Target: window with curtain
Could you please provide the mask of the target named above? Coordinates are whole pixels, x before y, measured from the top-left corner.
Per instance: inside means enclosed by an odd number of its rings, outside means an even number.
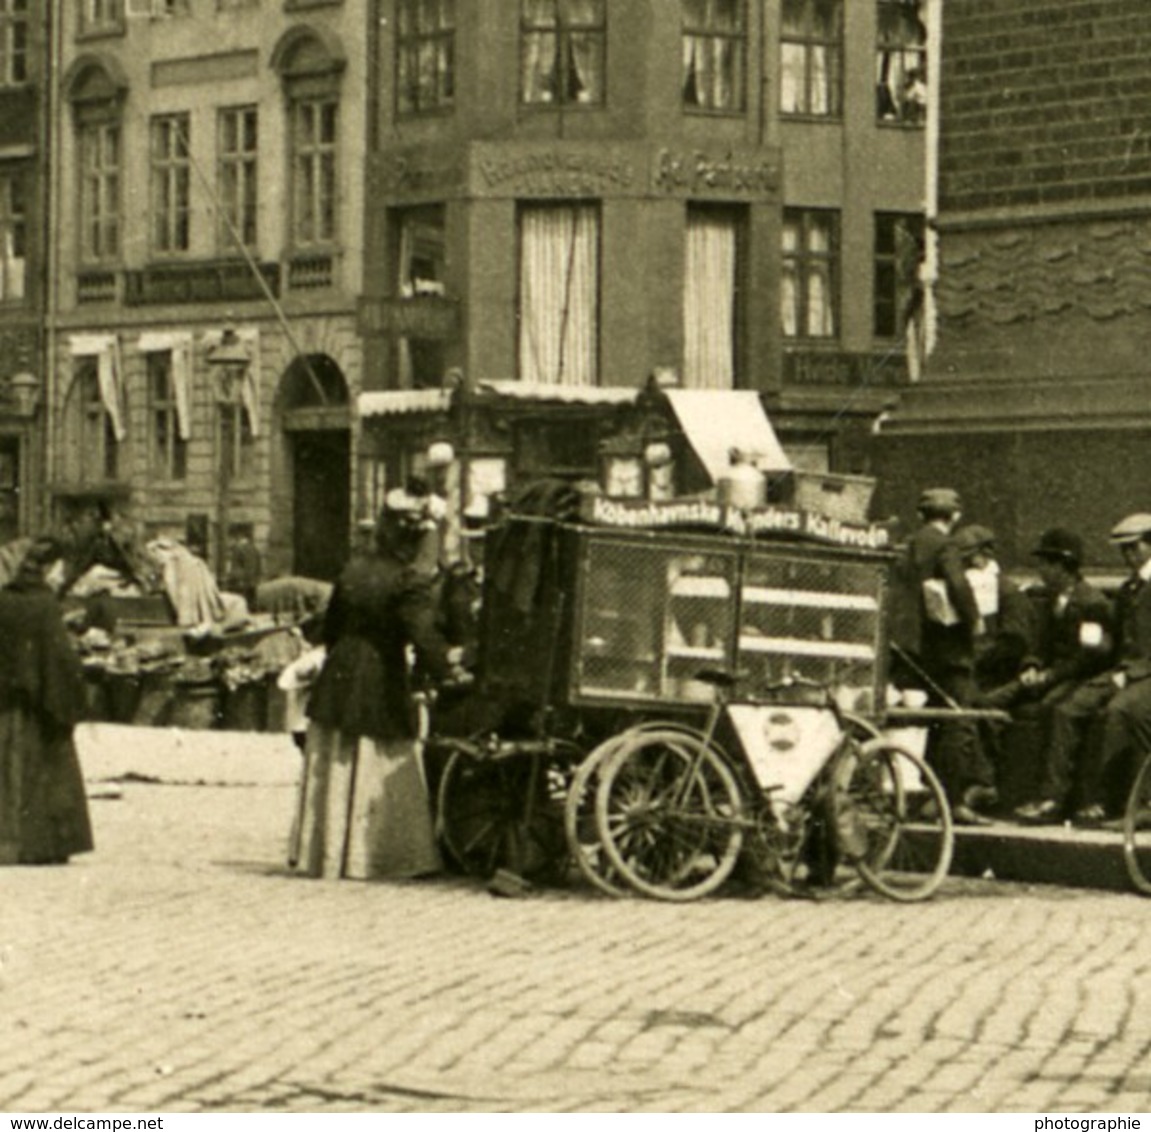
[[[732,389],[736,382],[739,276],[738,264],[740,225],[738,213],[729,207],[688,206],[686,223],[684,290],[684,353],[683,380],[687,388]]]
[[[455,0],[396,0],[396,91],[397,111],[402,114],[443,110],[452,107],[454,97]]]
[[[338,99],[325,95],[319,98],[298,98],[292,102],[292,161],[293,241],[296,248],[334,243],[337,236],[337,183]]]
[[[116,30],[123,30],[125,6],[124,0],[81,0],[83,14],[82,25],[84,31],[89,32]]]
[[[521,0],[521,97],[525,103],[546,105],[601,104],[604,100],[604,68],[606,33],[606,0]]]
[[[926,114],[926,52],[927,32],[922,17],[922,0],[878,0],[877,23],[878,28],[876,62],[877,117],[878,121],[913,126],[923,126]]]
[[[224,108],[218,114],[218,191],[221,215],[221,229],[218,235],[221,249],[227,252],[235,252],[237,238],[246,248],[255,249],[258,235],[258,112],[255,106]]]
[[[519,378],[525,381],[555,384],[594,385],[598,379],[598,319],[600,211],[593,204],[549,205],[521,205],[519,209]]]
[[[190,119],[187,113],[153,117],[151,123],[152,251],[162,253],[186,252],[190,245],[190,201],[191,169],[189,152],[190,144]]]
[[[398,252],[398,272],[396,293],[403,299],[415,299],[426,296],[444,296],[445,289],[446,251],[445,212],[442,204],[393,210],[392,221]],[[398,383],[400,388],[422,388],[439,387],[444,375],[444,343],[439,340],[406,335],[399,338],[397,345],[398,361]]]
[[[24,299],[26,291],[27,204],[25,198],[23,177],[17,173],[0,175],[0,302],[17,302]]]
[[[783,0],[780,38],[781,42],[781,113],[819,117],[840,117],[842,113],[843,29],[843,0]]]
[[[745,105],[746,25],[744,15],[744,0],[682,0],[683,101],[686,108],[732,113],[743,112]]]
[[[88,263],[105,262],[116,259],[120,251],[121,165],[121,133],[119,121],[111,122],[94,122],[83,125],[79,130],[81,242],[81,256]]]
[[[149,415],[152,422],[150,456],[150,469],[154,480],[177,481],[187,478],[187,442],[181,434],[173,372],[173,355],[171,351],[153,351],[145,354]]]
[[[0,0],[0,87],[24,84],[28,79],[28,0]]]
[[[784,214],[782,235],[781,306],[782,329],[785,339],[834,339],[838,333],[838,213],[832,211],[787,209]]]
[[[874,335],[881,338],[895,338],[903,335],[910,321],[916,317],[922,302],[920,267],[923,255],[925,228],[924,217],[919,214],[880,214],[875,216],[874,283]]]
[[[119,443],[111,416],[108,412],[100,388],[98,358],[91,356],[75,357],[73,364],[73,377],[63,415],[65,441],[61,453],[63,478],[76,483],[93,483],[117,479],[119,460]]]

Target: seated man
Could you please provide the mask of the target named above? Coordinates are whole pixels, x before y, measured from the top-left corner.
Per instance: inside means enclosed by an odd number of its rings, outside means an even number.
[[[1108,776],[1133,748],[1151,749],[1151,661],[1151,545],[1151,514],[1135,514],[1123,519],[1111,532],[1111,542],[1118,546],[1132,573],[1119,592],[1113,625],[1115,641],[1110,668],[1077,684],[1052,707],[1039,799],[1020,807],[1015,814],[1023,821],[1041,823],[1061,820],[1071,795],[1073,770],[1078,772],[1078,806],[1073,816],[1078,825],[1096,825],[1106,819]],[[1093,642],[1100,633],[1088,630],[1080,635]],[[1098,724],[1097,742],[1091,742],[1091,728]]]

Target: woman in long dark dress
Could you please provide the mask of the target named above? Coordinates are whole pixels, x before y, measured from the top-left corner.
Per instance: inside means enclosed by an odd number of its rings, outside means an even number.
[[[354,556],[336,584],[327,612],[322,636],[328,655],[310,697],[306,759],[298,810],[298,838],[291,855],[297,870],[311,876],[358,878],[411,877],[437,872],[441,864],[435,841],[429,803],[418,758],[416,720],[410,693],[408,646],[413,646],[422,669],[437,680],[450,676],[462,650],[452,650],[437,629],[430,580],[413,565],[422,533],[419,501],[400,489],[391,493],[378,525],[376,553]]]
[[[13,581],[0,591],[0,865],[64,863],[73,854],[92,850],[93,842],[84,785],[73,737],[73,727],[83,716],[85,700],[82,670],[61,615],[56,595],[65,575],[63,547],[53,539],[41,538],[32,543]]]

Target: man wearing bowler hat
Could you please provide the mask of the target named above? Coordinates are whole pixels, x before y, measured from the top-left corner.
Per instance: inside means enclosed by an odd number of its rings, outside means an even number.
[[[1122,759],[1151,746],[1151,624],[1151,513],[1129,515],[1112,529],[1110,541],[1118,547],[1131,573],[1118,595],[1113,623],[1114,643],[1109,668],[1079,684],[1053,708],[1039,798],[1015,811],[1020,820],[1038,823],[1058,821],[1063,817],[1073,792],[1073,777],[1078,777],[1077,803],[1072,816],[1077,825],[1094,826],[1107,819],[1111,776],[1121,768]],[[1100,730],[1094,737],[1088,733],[1097,722]]]

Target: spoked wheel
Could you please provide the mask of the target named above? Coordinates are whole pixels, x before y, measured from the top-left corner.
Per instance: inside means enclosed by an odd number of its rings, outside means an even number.
[[[629,894],[627,884],[620,877],[607,855],[597,830],[595,818],[595,801],[603,763],[619,748],[620,736],[614,736],[591,751],[578,768],[567,793],[564,816],[564,828],[568,851],[582,877],[600,891],[610,896],[619,897]]]
[[[860,745],[850,742],[843,747],[832,770],[831,817],[833,830],[844,859],[853,863],[866,884],[879,893],[896,901],[913,902],[929,898],[946,877],[953,853],[953,830],[950,810],[942,787],[932,770],[914,754],[883,738]]]
[[[1151,895],[1151,753],[1144,758],[1129,794],[1123,822],[1124,856],[1129,875],[1136,889],[1145,894]]]
[[[545,880],[558,879],[566,861],[561,808],[553,792],[552,771],[530,756],[482,760],[458,751],[452,754],[443,771],[437,796],[439,831],[442,846],[453,863],[467,874],[487,878],[503,867],[525,877]]]
[[[716,749],[690,733],[672,730],[640,730],[626,736],[615,751],[604,759],[596,794],[596,825],[604,850],[619,876],[638,892],[667,901],[688,901],[714,892],[732,872],[744,838],[743,802],[735,776]]]

